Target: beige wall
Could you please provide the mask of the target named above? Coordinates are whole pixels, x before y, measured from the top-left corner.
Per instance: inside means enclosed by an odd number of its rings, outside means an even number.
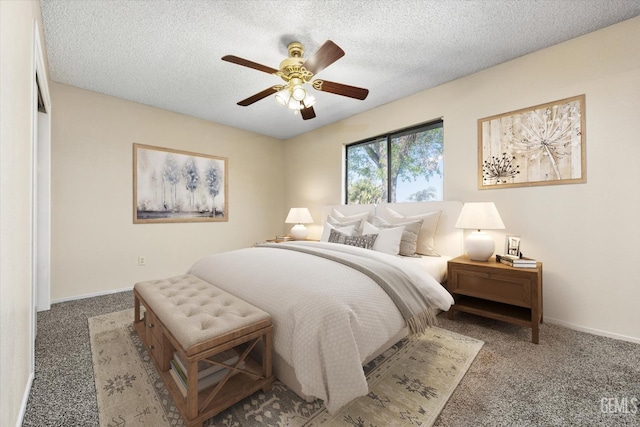
[[[21,418],[21,411],[24,407],[32,374],[31,357],[33,346],[30,342],[32,309],[31,300],[31,254],[30,243],[31,221],[30,213],[32,124],[32,84],[34,76],[34,20],[42,30],[39,3],[35,1],[0,1],[0,216],[0,367],[0,426],[14,426]]]
[[[495,202],[507,227],[505,233],[521,235],[523,252],[544,262],[544,307],[546,320],[593,332],[640,341],[640,311],[637,307],[640,296],[640,284],[634,260],[640,259],[640,200],[638,196],[640,148],[640,53],[637,46],[640,35],[640,17],[627,21],[386,105],[288,141],[286,147],[286,206],[309,206],[316,221],[320,223],[320,206],[342,202],[342,145],[443,116],[445,141],[445,199],[450,200]],[[477,119],[580,94],[586,94],[587,184],[581,184],[490,190],[477,190]],[[505,247],[501,236],[496,236],[496,248]]]
[[[55,83],[51,87],[52,101],[55,105],[52,127],[52,302],[131,287],[135,282],[184,274],[194,261],[206,254],[245,247],[284,231],[284,201],[283,142],[221,125],[73,87]],[[229,221],[212,223],[133,224],[132,179],[132,143],[145,144],[219,156],[228,158]],[[146,258],[147,267],[137,267],[138,255]]]

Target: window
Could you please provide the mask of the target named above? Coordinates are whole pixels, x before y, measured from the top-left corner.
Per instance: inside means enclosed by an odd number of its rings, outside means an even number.
[[[443,200],[443,120],[434,122],[351,144],[346,146],[346,204],[363,204],[387,202],[411,202]]]

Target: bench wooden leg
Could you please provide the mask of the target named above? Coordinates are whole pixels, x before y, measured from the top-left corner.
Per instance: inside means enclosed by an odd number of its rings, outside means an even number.
[[[198,376],[198,361],[197,360],[193,361],[187,361],[187,385],[186,408],[187,418],[190,420],[195,419],[198,415],[198,392],[197,388]]]
[[[134,293],[134,323],[136,323],[140,321],[140,301],[136,293]]]
[[[270,378],[272,375],[272,359],[271,361],[272,353],[272,329],[271,327],[263,337],[263,347],[262,362],[263,372],[264,378]],[[263,392],[268,392],[271,388],[272,382],[267,382],[263,388]]]

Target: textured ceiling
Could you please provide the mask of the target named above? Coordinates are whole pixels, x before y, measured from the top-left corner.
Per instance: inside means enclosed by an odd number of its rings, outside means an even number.
[[[640,0],[391,0],[383,1],[319,0],[275,1],[241,0],[107,1],[41,0],[44,27],[51,80],[282,139],[287,139],[356,114],[529,53],[605,27],[640,14]],[[277,103],[271,96],[247,107],[237,106],[237,102],[283,81],[279,77],[222,61],[221,56],[231,54],[274,68],[287,56],[287,44],[293,40],[303,43],[308,57],[328,38],[347,52],[345,56],[318,74],[318,78],[370,89],[368,98],[362,101],[312,90],[317,99],[315,119],[305,121]]]

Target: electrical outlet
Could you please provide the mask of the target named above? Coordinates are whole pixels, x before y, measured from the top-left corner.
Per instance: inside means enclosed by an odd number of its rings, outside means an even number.
[[[138,266],[146,266],[146,260],[144,256],[139,256],[138,259]]]

